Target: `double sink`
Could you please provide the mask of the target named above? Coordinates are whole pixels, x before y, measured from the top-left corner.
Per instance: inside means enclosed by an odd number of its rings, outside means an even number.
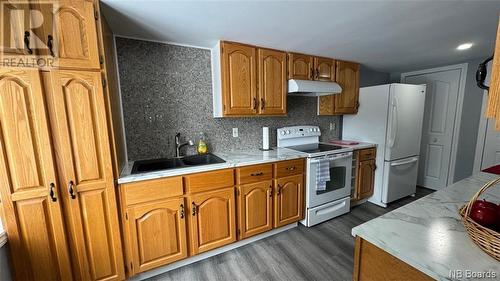
[[[187,156],[180,158],[165,158],[146,160],[135,161],[131,173],[133,174],[164,170],[181,168],[197,166],[213,164],[225,163],[226,161],[210,153],[203,155],[197,155]]]

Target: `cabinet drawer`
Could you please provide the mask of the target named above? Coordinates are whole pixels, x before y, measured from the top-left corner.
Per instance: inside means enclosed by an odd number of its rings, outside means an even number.
[[[265,164],[263,165],[256,165],[238,168],[236,171],[237,177],[237,184],[244,184],[257,182],[265,180],[269,180],[272,179],[272,164]]]
[[[358,151],[359,155],[359,161],[363,161],[373,159],[375,159],[376,155],[376,149],[374,148],[370,148],[368,149],[363,149]]]
[[[207,172],[201,173],[185,176],[185,182],[188,193],[193,193],[211,190],[218,188],[234,186],[234,173],[233,169],[228,169],[224,170],[219,170],[211,172]]]
[[[143,181],[132,183],[125,184],[121,185],[121,191],[119,192],[125,193],[123,197],[125,206],[146,202],[156,200],[177,196],[183,196],[183,188],[182,177],[172,177],[166,178]]]
[[[300,174],[304,172],[304,159],[298,159],[296,160],[292,160],[279,162],[275,164],[275,174],[277,178],[279,178],[297,174]]]

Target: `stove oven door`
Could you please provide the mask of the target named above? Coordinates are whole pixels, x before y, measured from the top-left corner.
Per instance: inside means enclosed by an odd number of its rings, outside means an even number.
[[[345,153],[342,153],[326,156],[330,161],[330,181],[326,182],[326,190],[320,191],[316,191],[316,177],[319,157],[308,159],[308,170],[307,179],[308,179],[306,188],[307,192],[306,199],[307,208],[311,208],[337,200],[346,197],[350,196],[351,188],[352,160],[352,152]]]

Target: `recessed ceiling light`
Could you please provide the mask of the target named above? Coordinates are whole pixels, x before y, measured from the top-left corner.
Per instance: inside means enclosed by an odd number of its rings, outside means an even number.
[[[466,50],[472,47],[474,45],[471,43],[465,43],[461,44],[455,49],[460,50]]]

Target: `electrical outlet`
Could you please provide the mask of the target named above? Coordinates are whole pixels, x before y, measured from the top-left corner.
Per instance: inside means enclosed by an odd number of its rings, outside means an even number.
[[[232,130],[232,134],[234,138],[235,138],[239,137],[238,128],[233,128]]]
[[[335,130],[336,124],[333,122],[331,122],[330,125],[330,131],[331,131]]]

